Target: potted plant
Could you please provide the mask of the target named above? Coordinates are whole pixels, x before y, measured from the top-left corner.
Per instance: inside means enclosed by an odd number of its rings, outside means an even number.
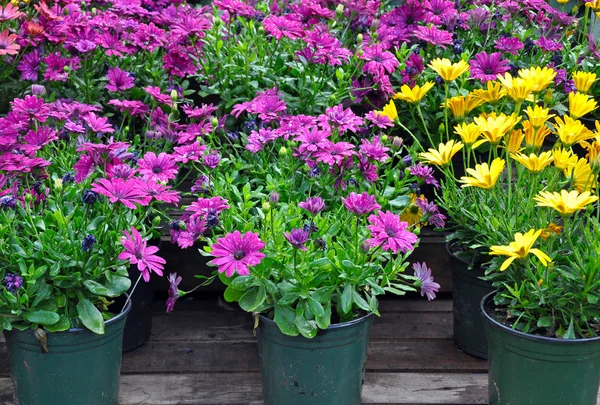
[[[326,113],[316,116],[284,115],[263,123],[261,129],[244,134],[232,145],[224,133],[216,132],[207,140],[213,145],[221,145],[220,160],[211,165],[198,164],[197,200],[186,208],[186,215],[171,236],[182,247],[192,246],[196,239],[208,240],[203,253],[213,259],[208,263],[216,267],[220,280],[227,285],[224,297],[255,316],[265,403],[359,404],[371,323],[378,312],[378,296],[388,293],[403,295],[407,292],[419,290],[433,300],[438,287],[425,263],[414,263],[409,274],[407,257],[417,245],[420,226],[428,222],[441,227],[444,219],[435,205],[414,193],[419,185],[432,180],[432,168],[413,163],[401,140],[385,136],[375,123],[389,125],[392,121],[381,112],[372,112],[367,120],[340,106],[326,109],[343,112],[342,123]],[[168,306],[171,310],[177,298],[188,293],[178,290],[180,278],[173,274]],[[394,161],[400,161],[403,169],[392,167]],[[217,153],[215,149],[206,151],[208,157]]]
[[[125,142],[114,142],[98,130],[81,135],[78,145],[67,134],[80,123],[91,122],[89,127],[98,128],[103,119],[85,108],[99,108],[66,101],[48,103],[34,95],[12,101],[12,112],[0,120],[8,150],[0,156],[0,214],[3,226],[0,231],[0,326],[6,337],[16,400],[19,404],[38,405],[63,403],[116,405],[118,401],[122,337],[127,314],[131,308],[130,298],[141,279],[149,281],[151,272],[162,275],[164,260],[155,254],[159,249],[148,245],[143,236],[150,234],[146,224],[155,204],[179,199],[177,194],[145,174],[144,169]],[[133,285],[127,275],[130,264],[138,268],[134,287],[126,298],[123,294]],[[110,126],[104,125],[103,130],[107,133]]]
[[[488,270],[497,291],[486,296],[481,303],[481,310],[485,318],[489,344],[489,403],[493,405],[512,403],[575,403],[583,405],[596,405],[600,383],[599,361],[600,355],[600,312],[598,302],[600,283],[598,240],[600,233],[599,212],[596,193],[598,170],[597,152],[590,151],[590,155],[552,182],[525,203],[534,208],[533,214],[553,218],[560,224],[539,229],[538,221],[525,217],[517,229],[531,229],[516,233],[513,240],[506,244],[497,238],[499,244],[491,246],[489,254],[495,256]],[[586,167],[590,171],[582,176],[580,167]],[[596,140],[593,147],[600,146]]]

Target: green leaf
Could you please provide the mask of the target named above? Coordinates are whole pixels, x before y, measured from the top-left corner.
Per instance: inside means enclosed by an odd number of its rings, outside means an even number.
[[[296,314],[294,310],[290,306],[284,305],[274,304],[274,321],[278,326],[281,332],[289,336],[297,336],[299,333],[297,326],[295,324],[295,320]]]
[[[403,196],[399,196],[394,199],[389,201],[390,206],[400,209],[404,209],[406,207],[410,204],[410,197],[406,195],[401,195]]]
[[[64,331],[68,330],[71,327],[69,319],[64,315],[60,315],[59,320],[59,321],[52,325],[46,325],[44,328],[50,332],[57,332]]]
[[[597,304],[598,302],[598,297],[590,294],[588,294],[587,297],[588,302],[591,304]]]
[[[240,298],[239,303],[241,308],[248,312],[253,312],[263,303],[266,298],[266,292],[264,286],[261,285],[260,287],[254,287],[249,290]]]
[[[537,327],[542,328],[547,328],[551,326],[552,322],[552,321],[551,317],[546,316],[546,317],[539,318],[537,322]]]
[[[92,280],[85,280],[83,283],[86,288],[95,295],[108,297],[112,297],[114,296],[112,292],[108,288],[104,286],[99,283]]]
[[[574,331],[574,327],[573,320],[571,317],[571,320],[569,324],[569,326],[563,337],[565,339],[576,339],[576,337]]]
[[[46,311],[38,310],[40,311],[35,311],[22,314],[22,318],[32,323],[40,324],[45,326],[54,324],[59,321],[59,315],[54,312]]]
[[[241,298],[244,293],[244,291],[237,290],[231,287],[227,287],[224,293],[224,299],[228,302],[237,302]]]
[[[230,284],[233,288],[244,291],[248,289],[253,286],[257,286],[258,284],[256,279],[252,276],[239,276],[234,279]]]
[[[352,294],[354,290],[353,285],[349,282],[347,282],[344,288],[343,292],[341,296],[341,302],[340,300],[342,311],[345,313],[351,312],[350,311],[352,307]]]
[[[331,322],[331,317],[332,311],[331,302],[327,302],[325,305],[323,315],[319,316],[316,316],[315,320],[319,328],[323,329],[327,329],[330,326]]]
[[[128,277],[120,276],[113,276],[107,281],[106,287],[109,291],[111,295],[108,296],[113,297],[117,297],[128,291],[131,286],[131,281]]]
[[[317,323],[313,320],[307,320],[305,316],[296,314],[295,324],[299,331],[304,337],[309,338],[315,338],[317,331]]]
[[[87,299],[82,297],[79,301],[77,305],[77,309],[79,317],[84,325],[91,331],[97,334],[104,334],[104,321],[101,312],[94,306],[92,302]]]
[[[311,311],[315,316],[316,317],[323,316],[324,312],[324,309],[320,302],[319,302],[312,297],[308,297],[308,304]]]
[[[355,303],[362,309],[366,311],[370,311],[370,307],[366,300],[356,291],[354,289],[352,292],[352,296],[354,303]]]
[[[5,318],[1,316],[0,317],[0,331],[5,330],[9,331],[12,330],[12,326],[10,322]]]

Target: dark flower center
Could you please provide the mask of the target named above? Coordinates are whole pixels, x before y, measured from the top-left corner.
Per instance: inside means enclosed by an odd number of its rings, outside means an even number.
[[[493,69],[488,67],[489,68],[485,69],[485,74],[489,75],[494,73],[494,70]]]
[[[234,259],[239,260],[240,260],[245,256],[245,252],[242,250],[236,250],[233,255]]]
[[[159,174],[163,172],[163,171],[161,167],[157,166],[156,166],[154,167],[153,167],[152,171],[154,172],[152,173]]]
[[[386,234],[390,237],[395,237],[396,233],[394,230],[390,229],[386,229]]]

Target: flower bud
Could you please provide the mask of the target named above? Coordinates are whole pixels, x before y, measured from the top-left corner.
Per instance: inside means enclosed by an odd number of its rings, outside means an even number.
[[[159,216],[155,216],[152,221],[152,226],[154,227],[158,227],[160,225],[161,221],[161,217]]]
[[[369,240],[365,240],[361,243],[360,248],[361,252],[365,254],[367,254],[370,250],[371,247],[369,242],[367,241]]]
[[[215,17],[214,20],[214,24],[215,26],[219,26],[222,22],[221,18],[219,17]]]
[[[213,130],[217,128],[219,124],[218,119],[217,117],[212,117],[211,119],[211,123]]]
[[[63,181],[61,178],[58,178],[54,179],[54,187],[58,192],[62,191],[63,187]]]
[[[362,43],[364,38],[362,33],[359,33],[357,36],[357,44],[361,44]]]
[[[264,213],[268,213],[271,209],[271,204],[268,202],[263,202],[262,206],[262,210]]]
[[[412,157],[409,155],[407,155],[402,158],[402,161],[405,166],[411,166],[413,162]]]
[[[284,157],[287,156],[288,153],[287,148],[282,146],[279,151],[279,155],[280,157]]]
[[[403,139],[397,136],[394,136],[392,140],[392,148],[395,150],[399,150],[403,145]]]
[[[443,134],[445,131],[445,124],[443,123],[441,123],[438,128],[438,132],[441,134]]]
[[[43,85],[33,84],[31,87],[31,91],[33,95],[38,96],[40,96],[46,94],[46,89]]]
[[[412,231],[412,233],[416,235],[417,236],[419,236],[421,231],[422,230],[418,227],[415,227]]]
[[[178,98],[178,94],[177,90],[173,89],[170,93],[170,97],[172,101],[176,101]]]
[[[338,4],[335,11],[337,16],[340,17],[343,15],[344,11],[344,6],[342,4]]]
[[[269,202],[272,204],[276,204],[279,202],[280,198],[280,194],[274,191],[270,194]]]
[[[389,138],[390,137],[386,134],[384,134],[380,136],[380,139],[382,143],[387,143],[387,142]]]
[[[545,104],[551,104],[552,102],[553,96],[553,92],[551,88],[549,88],[546,92],[546,93],[543,100]]]

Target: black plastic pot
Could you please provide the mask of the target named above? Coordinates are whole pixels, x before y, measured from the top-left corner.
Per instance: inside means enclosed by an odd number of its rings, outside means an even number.
[[[531,404],[566,405],[597,405],[600,382],[600,337],[570,340],[546,337],[522,333],[498,322],[490,314],[493,309],[493,291],[481,300],[480,310],[484,318],[489,345],[488,365],[489,369],[488,377],[489,381],[488,392],[490,405],[527,405]]]
[[[473,356],[486,359],[488,350],[484,326],[484,320],[479,308],[482,298],[494,290],[490,282],[479,279],[486,273],[479,265],[470,267],[470,263],[456,256],[450,246],[446,243],[446,249],[450,257],[452,275],[453,319],[454,339],[459,349]]]
[[[291,337],[283,334],[272,320],[261,315],[257,332],[261,373],[265,405],[360,405],[366,358],[373,316],[369,315],[349,322],[331,325],[327,330],[321,331],[314,339],[308,339],[302,336]]]
[[[150,338],[152,327],[152,318],[151,307],[154,300],[154,287],[151,282],[145,283],[142,278],[138,284],[130,300],[131,306],[131,310],[127,318],[123,335],[123,352],[128,352],[144,346],[148,342]],[[130,266],[129,271],[129,276],[132,281],[132,289],[140,273],[136,266]],[[122,306],[125,302],[125,298],[121,297],[115,301]]]

